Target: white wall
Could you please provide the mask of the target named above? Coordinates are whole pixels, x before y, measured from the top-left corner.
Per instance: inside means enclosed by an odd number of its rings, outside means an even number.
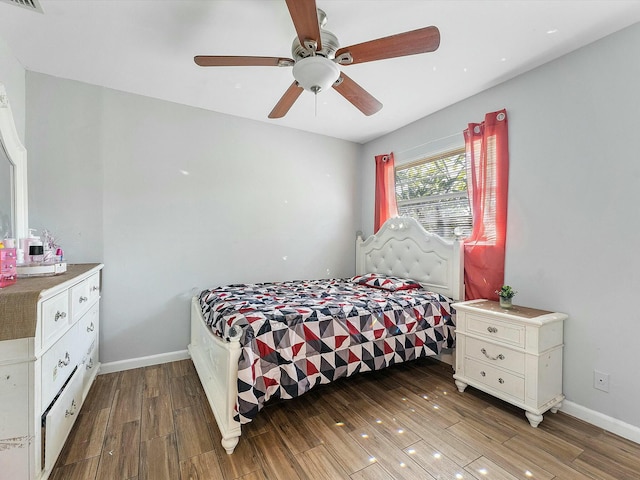
[[[50,229],[59,237],[70,262],[104,262],[101,344],[101,361],[109,362],[182,350],[188,345],[189,299],[192,289],[229,283],[353,275],[355,231],[359,209],[357,186],[359,146],[343,141],[61,79],[31,72],[27,73],[27,145],[31,160],[29,184],[32,227]]]
[[[564,389],[568,401],[640,428],[640,379],[637,348],[640,336],[640,312],[632,303],[640,290],[640,213],[640,165],[637,142],[640,117],[640,24],[625,30],[365,145],[362,160],[362,227],[366,234],[371,233],[373,224],[374,154],[392,151],[405,152],[415,147],[464,130],[466,123],[483,120],[485,113],[505,107],[509,114],[510,175],[506,270],[506,281],[518,290],[517,303],[567,313],[571,316],[565,325]],[[610,374],[610,393],[593,389],[593,373],[595,369]]]

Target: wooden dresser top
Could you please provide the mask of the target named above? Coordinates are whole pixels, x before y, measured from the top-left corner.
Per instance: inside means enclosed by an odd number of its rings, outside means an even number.
[[[7,287],[0,289],[0,341],[32,337],[36,337],[37,311],[37,304],[39,299],[51,289],[63,288],[65,282],[71,282],[78,277],[101,265],[93,262],[93,264],[69,264],[65,273],[53,276],[19,278],[16,283]]]

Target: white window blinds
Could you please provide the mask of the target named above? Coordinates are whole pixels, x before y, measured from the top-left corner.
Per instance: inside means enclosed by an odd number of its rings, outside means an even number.
[[[454,230],[463,236],[467,236],[471,233],[472,225],[472,219],[467,190],[466,176],[467,172],[464,148],[460,148],[446,153],[430,157],[405,165],[396,167],[396,194],[399,214],[413,217],[421,223],[426,230],[449,239],[455,239]]]

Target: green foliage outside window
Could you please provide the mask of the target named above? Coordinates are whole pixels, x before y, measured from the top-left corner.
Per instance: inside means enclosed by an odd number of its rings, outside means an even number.
[[[466,173],[466,165],[464,152],[426,162],[420,165],[412,167],[400,167],[396,169],[396,193],[398,201],[409,200],[429,196],[457,192],[467,192]]]
[[[428,158],[418,162],[396,168],[396,192],[399,214],[416,218],[428,231],[450,239],[455,238],[454,230],[464,236],[470,235],[472,223],[471,212],[468,197],[466,176],[467,172],[464,148]]]

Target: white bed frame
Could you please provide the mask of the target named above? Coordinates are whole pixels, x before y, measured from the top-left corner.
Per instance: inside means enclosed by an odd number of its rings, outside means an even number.
[[[388,220],[377,233],[365,240],[358,236],[356,242],[356,273],[379,273],[417,280],[428,289],[445,295],[455,300],[464,300],[463,265],[463,250],[461,241],[448,241],[428,232],[413,218],[399,217]],[[188,348],[221,433],[223,446],[229,455],[233,453],[241,434],[241,424],[233,419],[237,396],[238,363],[241,351],[239,335],[226,341],[216,336],[203,320],[198,298],[194,297],[191,303],[191,342]]]

